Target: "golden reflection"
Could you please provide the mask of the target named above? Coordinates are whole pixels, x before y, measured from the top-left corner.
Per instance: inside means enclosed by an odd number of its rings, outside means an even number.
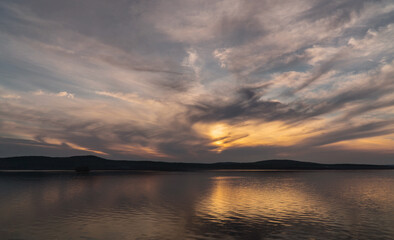
[[[393,213],[392,200],[394,196],[394,179],[391,171],[356,171],[349,172],[335,171],[322,171],[324,172],[292,173],[239,174],[208,173],[190,174],[118,174],[108,173],[84,175],[36,175],[33,181],[24,179],[26,175],[17,177],[4,175],[1,179],[3,184],[0,188],[0,210],[1,236],[5,239],[15,238],[15,233],[21,234],[17,238],[30,239],[55,239],[59,236],[69,239],[89,238],[94,239],[184,239],[202,237],[206,230],[216,239],[228,239],[234,226],[239,225],[247,231],[260,232],[263,225],[291,233],[295,230],[304,232],[306,226],[320,233],[326,226],[336,231],[356,231],[357,236],[369,229],[386,231],[390,234]],[[383,228],[375,228],[381,224]],[[291,230],[285,230],[289,225]],[[236,237],[243,240],[248,238]]]
[[[310,209],[319,209],[319,214],[326,215],[329,210],[318,199],[314,199],[310,194],[305,193],[296,187],[302,188],[302,186],[296,186],[286,183],[263,185],[251,183],[239,184],[239,178],[236,182],[232,179],[223,178],[225,179],[216,179],[216,184],[211,193],[202,201],[197,206],[198,213],[204,216],[208,215],[222,221],[227,219],[231,219],[235,214],[239,214],[250,217],[263,216],[277,219],[296,214],[302,215],[314,212]]]
[[[266,145],[289,146],[305,139],[309,137],[314,136],[320,133],[319,129],[324,125],[325,121],[323,120],[315,120],[307,123],[309,124],[293,125],[289,125],[279,121],[268,122],[248,121],[238,124],[232,125],[223,122],[219,123],[207,124],[199,123],[194,125],[194,129],[211,140],[211,145],[216,146],[215,151],[220,152],[231,147],[240,147],[251,146]]]

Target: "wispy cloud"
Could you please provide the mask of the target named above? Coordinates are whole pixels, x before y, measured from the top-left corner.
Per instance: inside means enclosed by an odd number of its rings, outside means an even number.
[[[38,90],[32,93],[35,95],[40,96],[46,95],[51,96],[64,97],[72,99],[74,98],[74,94],[66,92],[67,91],[63,91],[56,93],[48,93],[42,91],[42,90]]]
[[[374,156],[370,161],[391,162],[392,156],[394,105],[394,4],[390,1],[330,1],[326,0],[268,1],[243,0],[191,1],[133,1],[127,2],[86,1],[83,5],[76,0],[44,2],[21,1],[0,3],[0,147],[2,155],[45,153],[59,155],[92,153],[113,158],[166,159],[173,161],[247,161],[281,157],[314,160],[323,153],[325,161],[345,161],[351,155],[368,162],[367,156]]]

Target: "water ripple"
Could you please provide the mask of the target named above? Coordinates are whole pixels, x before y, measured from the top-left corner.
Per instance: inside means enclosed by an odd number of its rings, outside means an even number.
[[[38,176],[12,175],[0,175],[0,230],[1,238],[8,239],[394,239],[394,171],[335,171],[313,172],[214,172],[159,174],[94,174],[82,177],[71,175],[56,176],[42,174]]]

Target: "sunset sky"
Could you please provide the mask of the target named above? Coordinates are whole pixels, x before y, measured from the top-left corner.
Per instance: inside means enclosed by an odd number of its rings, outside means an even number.
[[[110,0],[0,0],[0,157],[31,155],[62,156],[79,155],[95,155],[111,159],[142,159],[185,162],[254,161],[269,159],[287,159],[331,163],[361,163],[394,164],[394,1],[335,0],[290,0],[286,1],[240,0],[204,1],[166,0],[144,1]]]

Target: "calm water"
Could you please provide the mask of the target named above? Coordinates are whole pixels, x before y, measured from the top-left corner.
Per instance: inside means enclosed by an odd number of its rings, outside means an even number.
[[[343,171],[219,172],[167,173],[94,173],[84,175],[68,173],[0,173],[0,239],[394,239],[394,171]]]

